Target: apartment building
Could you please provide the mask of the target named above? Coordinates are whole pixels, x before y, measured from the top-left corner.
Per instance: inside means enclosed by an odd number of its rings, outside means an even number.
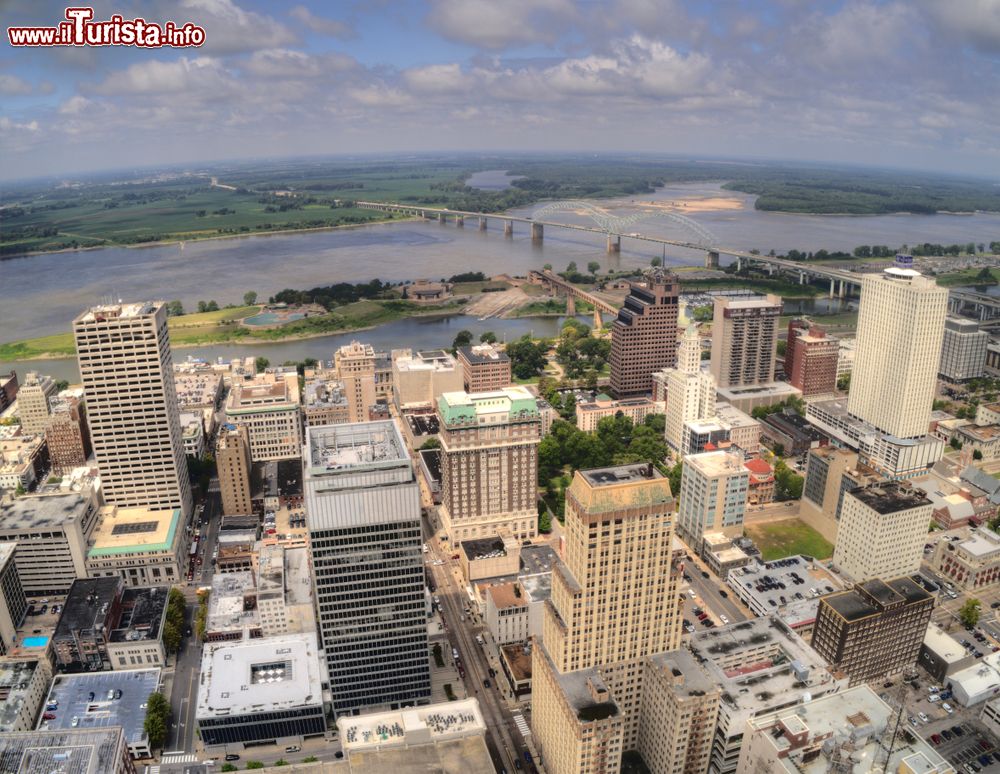
[[[463,376],[463,388],[467,393],[489,392],[500,390],[511,385],[512,365],[509,356],[494,344],[482,343],[477,345],[462,347],[457,350],[459,362]]]
[[[862,279],[855,360],[847,406],[850,414],[873,425],[877,430],[899,439],[917,438],[927,435],[940,363],[946,316],[948,290],[913,269],[896,266],[875,274],[865,274]]]
[[[226,402],[226,416],[228,424],[241,425],[247,429],[250,446],[251,461],[256,462],[299,458],[302,445],[302,421],[300,409],[298,375],[293,373],[266,373],[251,380],[243,380],[233,384]]]
[[[98,306],[81,313],[73,322],[78,361],[86,398],[91,440],[100,471],[102,495],[106,502],[124,507],[145,507],[167,510],[180,509],[186,519],[192,508],[190,485],[184,451],[174,381],[165,303],[158,301]]]
[[[679,281],[676,275],[660,267],[646,271],[644,284],[631,283],[629,292],[612,326],[612,345],[609,359],[611,368],[610,387],[615,397],[620,398],[651,393],[652,387],[652,373],[675,366],[677,358],[677,337]]]
[[[366,707],[426,703],[431,691],[429,667],[419,489],[402,435],[392,421],[309,427],[303,452],[306,510],[309,514],[311,561],[319,626],[336,716]]]
[[[25,434],[38,435],[44,434],[49,418],[49,399],[57,394],[57,387],[55,381],[49,376],[30,371],[26,375],[25,379],[17,394],[18,415],[21,421],[21,426]]]
[[[621,400],[614,400],[604,394],[598,394],[593,401],[577,403],[576,408],[576,422],[578,429],[587,432],[596,431],[598,425],[602,419],[620,415],[630,418],[634,425],[642,424],[646,417],[657,412],[657,405],[651,400],[645,397],[629,398]]]
[[[251,483],[252,465],[249,433],[245,425],[226,424],[219,430],[216,443],[215,457],[224,515],[247,514],[253,513]]]
[[[843,498],[833,562],[845,574],[856,582],[877,578],[892,578],[904,575],[911,575],[919,570],[932,513],[933,505],[923,492],[902,481],[877,481],[865,486],[849,490]]]
[[[682,453],[685,423],[711,419],[716,415],[715,383],[711,374],[701,369],[701,342],[696,325],[688,325],[679,346],[676,367],[665,369],[665,385],[667,396],[665,416],[665,439],[670,449],[676,453]]]
[[[516,386],[490,393],[446,393],[438,400],[438,414],[440,427],[442,504],[440,514],[446,536],[455,543],[470,539],[492,537],[500,531],[524,541],[537,535],[537,454],[541,437],[540,418],[535,397],[523,386]]]
[[[785,375],[789,383],[801,391],[803,398],[809,398],[819,395],[833,394],[836,388],[837,376],[837,366],[840,348],[838,339],[828,336],[824,328],[802,319],[793,319],[788,324],[786,351],[783,364]]]
[[[780,296],[770,295],[721,296],[715,297],[712,333],[711,372],[719,388],[749,387],[772,383],[774,378],[779,318],[783,309]]]
[[[812,639],[812,647],[835,668],[846,673],[855,685],[910,668],[916,664],[934,606],[934,598],[907,575],[884,581],[874,578],[845,591],[824,596],[820,599]]]
[[[369,418],[369,410],[377,401],[376,376],[376,353],[371,345],[354,341],[341,347],[335,352],[335,369],[337,376],[343,384],[348,406],[348,418],[350,423],[366,422]],[[389,382],[391,383],[391,363]]]
[[[718,714],[721,691],[686,648],[651,656],[645,664],[638,749],[649,770],[661,774],[685,774],[707,771]]]
[[[685,456],[682,471],[680,498],[680,506],[677,516],[678,535],[696,552],[701,552],[702,537],[705,533],[720,532],[730,537],[742,536],[744,518],[749,488],[749,472],[744,465],[742,454],[720,450]]]
[[[17,543],[20,547],[14,556],[22,586],[29,597],[66,594],[75,580],[87,576],[86,560],[89,540],[98,521],[100,507],[95,493],[91,490],[63,494],[48,494],[28,495],[0,502],[0,545]]]
[[[532,671],[533,731],[549,771],[554,773],[617,771],[622,751],[637,749],[645,658],[653,654],[676,649],[680,642],[680,569],[672,565],[673,517],[674,500],[668,481],[650,464],[631,464],[576,472],[566,495],[564,563],[553,568],[551,595],[545,609],[542,642],[534,648]]]
[[[53,473],[61,474],[86,464],[91,451],[89,428],[86,422],[86,413],[82,390],[65,390],[50,400],[50,415],[45,431],[45,437]]]

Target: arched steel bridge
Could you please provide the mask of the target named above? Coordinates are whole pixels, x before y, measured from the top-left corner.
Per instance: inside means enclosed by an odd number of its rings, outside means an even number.
[[[608,235],[617,237],[626,236],[626,229],[637,222],[653,218],[659,218],[667,220],[694,234],[703,249],[713,249],[719,242],[711,231],[687,216],[667,211],[645,210],[618,217],[589,202],[581,200],[565,200],[548,204],[533,212],[533,220],[545,220],[548,215],[560,212],[582,213],[596,223],[598,227]]]

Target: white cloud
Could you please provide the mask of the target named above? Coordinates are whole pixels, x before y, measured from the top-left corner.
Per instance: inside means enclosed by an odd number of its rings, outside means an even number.
[[[186,101],[199,94],[210,94],[218,98],[227,96],[238,86],[219,61],[211,57],[181,58],[174,61],[153,60],[134,64],[124,70],[113,72],[102,83],[92,88],[95,92],[111,96],[124,95],[141,95],[154,96],[183,94]]]
[[[348,39],[354,37],[355,33],[351,25],[344,22],[315,15],[305,5],[297,5],[289,12],[291,16],[314,32],[340,39]]]
[[[0,95],[10,96],[25,95],[32,93],[32,87],[27,81],[15,75],[0,73]]]
[[[285,46],[296,41],[296,37],[289,29],[271,17],[243,9],[230,0],[182,0],[180,4],[181,13],[174,8],[173,15],[203,27],[206,32],[206,42],[202,49],[214,53],[227,53],[251,51]]]
[[[566,30],[568,23],[577,16],[576,6],[569,0],[477,0],[432,0],[427,20],[432,27],[450,40],[488,49],[503,49],[526,43],[554,41]]]
[[[948,0],[944,3],[940,0],[923,0],[922,4],[936,25],[952,35],[966,41],[987,52],[1000,52],[1000,0]]]
[[[456,63],[450,63],[410,69],[403,72],[402,77],[407,86],[417,92],[445,94],[466,91],[471,80],[470,76],[463,74],[460,66]]]
[[[240,68],[246,73],[261,78],[316,78],[351,69],[358,64],[349,56],[335,53],[317,56],[306,54],[300,51],[285,49],[270,49],[256,52],[247,60],[241,63]]]
[[[78,115],[87,111],[93,104],[89,99],[79,95],[75,95],[60,105],[57,112],[61,115]]]

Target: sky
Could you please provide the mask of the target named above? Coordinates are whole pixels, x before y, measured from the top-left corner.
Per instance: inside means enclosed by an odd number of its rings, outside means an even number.
[[[271,3],[254,0],[97,0],[94,17],[193,22],[207,31],[201,48],[151,50],[131,47],[21,48],[0,44],[0,178],[10,179],[139,166],[301,155],[439,151],[561,151],[630,152],[770,158],[888,166],[1000,177],[1000,0],[715,0],[291,0]],[[64,19],[65,5],[42,0],[0,0],[2,27],[55,24]]]

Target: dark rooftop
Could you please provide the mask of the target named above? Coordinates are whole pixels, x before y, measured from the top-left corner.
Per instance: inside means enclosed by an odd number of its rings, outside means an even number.
[[[472,346],[458,348],[458,352],[470,363],[495,363],[510,360],[504,351],[495,350],[495,356],[481,354],[474,352]]]
[[[237,531],[256,530],[260,525],[260,518],[252,514],[234,514],[222,516],[220,523],[220,531]]]
[[[301,496],[303,493],[302,474],[302,462],[298,459],[290,459],[277,461],[277,470],[279,495],[284,497],[295,496]]]
[[[429,413],[427,414],[412,414],[406,415],[406,420],[413,436],[418,437],[438,434],[440,430],[440,420],[436,413]]]
[[[158,640],[168,598],[169,586],[163,586],[144,588],[127,588],[122,596],[121,614],[116,628],[111,632],[110,641],[117,642],[152,640]]]
[[[819,441],[823,440],[828,437],[818,430],[803,417],[796,413],[786,413],[782,412],[769,415],[760,420],[764,423],[773,427],[791,437]]]
[[[850,494],[880,514],[884,515],[932,504],[922,491],[913,487],[908,483],[900,481],[878,481],[869,485],[848,490]]]
[[[930,595],[911,579],[905,576],[887,581],[872,579],[853,589],[823,597],[820,604],[827,604],[847,621],[852,622],[870,616],[879,614],[885,607],[916,603],[931,599]]]
[[[90,498],[76,492],[65,494],[49,494],[34,496],[22,496],[11,501],[0,504],[0,528],[7,530],[58,526],[78,518],[84,513]]]
[[[650,480],[664,477],[651,463],[636,463],[581,471],[581,475],[594,487],[611,485],[641,480]]]
[[[75,580],[67,597],[54,634],[54,638],[72,637],[75,631],[92,629],[103,624],[110,608],[124,583],[120,576]]]
[[[424,462],[433,481],[440,483],[441,479],[441,453],[440,449],[428,449],[420,450],[419,453]]]
[[[461,546],[466,556],[470,560],[475,560],[485,558],[491,554],[499,553],[499,555],[505,555],[505,553],[503,541],[498,538],[481,538],[462,541]]]

